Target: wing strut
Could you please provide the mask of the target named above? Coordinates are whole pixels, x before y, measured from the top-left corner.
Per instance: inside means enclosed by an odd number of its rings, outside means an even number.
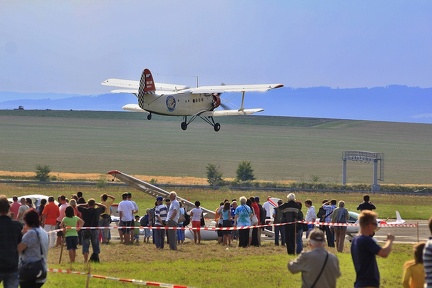
[[[244,109],[244,101],[245,91],[242,91],[242,97],[241,106],[239,110],[239,111],[243,111]]]
[[[147,194],[152,197],[161,196],[165,198],[169,196],[170,192],[166,191],[159,187],[138,179],[134,177],[117,170],[112,170],[107,173],[114,177],[113,182],[115,178],[116,178],[134,188],[138,190]],[[177,199],[182,202],[188,211],[192,210],[196,206],[191,202],[179,196],[178,195]],[[201,206],[201,208],[206,214],[207,218],[211,218],[215,216],[215,212],[205,208]]]

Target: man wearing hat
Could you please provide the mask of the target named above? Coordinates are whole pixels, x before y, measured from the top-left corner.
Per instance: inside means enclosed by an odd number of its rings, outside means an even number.
[[[164,247],[165,230],[164,228],[166,224],[167,210],[168,212],[166,205],[163,204],[163,197],[159,196],[156,198],[155,219],[155,227],[158,229],[153,229],[153,236],[155,239],[155,245],[157,249],[163,249]]]
[[[336,287],[336,279],[341,276],[338,259],[335,255],[329,253],[324,249],[325,241],[324,233],[318,229],[314,229],[309,235],[309,245],[312,251],[304,252],[295,260],[288,263],[288,270],[292,273],[302,272],[302,287]]]

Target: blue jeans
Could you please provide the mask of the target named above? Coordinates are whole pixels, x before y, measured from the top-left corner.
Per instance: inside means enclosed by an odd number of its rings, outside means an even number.
[[[285,237],[285,226],[274,226],[275,240],[275,245],[278,245],[279,247],[279,233],[281,237],[281,244],[284,245],[286,244]]]
[[[180,241],[185,240],[185,230],[179,229],[177,231],[177,240]],[[181,228],[183,227],[183,224],[178,224],[178,227]]]
[[[153,229],[153,236],[155,243],[156,248],[164,249],[164,246],[165,230],[163,229]],[[164,227],[160,225],[159,225],[155,225],[155,227]]]
[[[296,236],[296,254],[300,254],[302,252],[303,248],[303,244],[302,240],[303,230],[301,229],[296,231],[297,235]]]
[[[99,238],[99,230],[90,230],[91,232],[91,237],[89,238],[83,238],[82,243],[82,250],[83,254],[87,254],[89,253],[89,249],[90,243],[91,242],[93,253],[98,254],[100,253]]]
[[[329,227],[331,226],[325,226],[325,230],[326,234],[327,242],[328,247],[335,247],[334,238],[334,234],[331,228]]]
[[[3,284],[4,288],[18,288],[19,283],[18,272],[19,271],[14,271],[16,272],[0,272],[0,283],[3,282]]]

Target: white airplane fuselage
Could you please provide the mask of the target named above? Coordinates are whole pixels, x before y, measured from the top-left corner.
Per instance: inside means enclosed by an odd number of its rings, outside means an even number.
[[[138,105],[143,109],[151,113],[169,116],[188,116],[198,114],[202,112],[214,110],[215,104],[214,96],[210,94],[175,93],[170,94],[166,93],[161,95],[155,94],[145,94],[142,100],[138,98]]]

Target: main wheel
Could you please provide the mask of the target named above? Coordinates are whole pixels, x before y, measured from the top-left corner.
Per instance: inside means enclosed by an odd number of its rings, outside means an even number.
[[[187,128],[187,123],[186,122],[182,122],[181,124],[181,128],[182,130],[186,130]]]
[[[219,123],[215,123],[214,127],[214,131],[218,132],[220,129],[220,124]]]
[[[152,116],[151,114],[148,114],[147,117],[148,120],[151,120]]]

